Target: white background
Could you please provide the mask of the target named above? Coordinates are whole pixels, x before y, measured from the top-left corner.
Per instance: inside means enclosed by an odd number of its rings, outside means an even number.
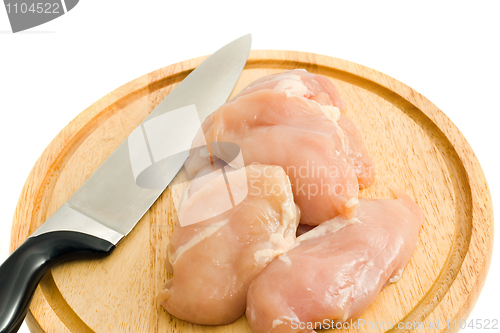
[[[209,54],[228,42],[249,32],[253,33],[253,49],[280,49],[312,52],[341,58],[368,66],[394,77],[420,92],[434,103],[458,126],[477,154],[490,186],[495,208],[499,211],[500,184],[498,171],[500,71],[500,1],[453,2],[407,1],[379,2],[295,1],[166,1],[82,0],[71,12],[55,20],[22,33],[12,35],[5,10],[0,6],[0,176],[0,262],[7,256],[12,216],[25,179],[40,154],[61,129],[80,112],[107,93],[135,78],[158,68],[191,58]],[[498,308],[500,269],[500,254],[497,245],[483,291],[470,317],[474,319],[500,319]],[[24,325],[21,332],[28,332]]]

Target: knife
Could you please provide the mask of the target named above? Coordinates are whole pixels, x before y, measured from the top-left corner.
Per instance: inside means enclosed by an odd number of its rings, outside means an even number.
[[[128,234],[178,173],[189,154],[188,150],[176,148],[191,142],[195,138],[189,120],[197,113],[200,123],[228,99],[246,63],[251,45],[251,35],[246,35],[228,44],[206,59],[175,88],[118,147],[68,200],[17,249],[7,259],[0,267],[0,333],[17,332],[26,314],[34,292],[43,275],[53,266],[68,260],[99,258],[109,255],[123,238]],[[167,130],[158,131],[159,124],[167,124]]]

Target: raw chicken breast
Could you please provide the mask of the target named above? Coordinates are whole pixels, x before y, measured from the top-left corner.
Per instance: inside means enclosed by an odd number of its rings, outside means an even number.
[[[239,145],[245,163],[250,164],[255,162],[280,166],[284,168],[290,179],[294,193],[295,201],[302,210],[302,223],[316,225],[339,214],[352,217],[357,206],[359,185],[352,167],[346,161],[346,157],[338,126],[324,114],[319,104],[313,103],[306,99],[293,96],[287,97],[283,91],[273,90],[261,90],[239,98],[235,101],[224,105],[211,116],[212,124],[206,132],[205,137],[208,142],[230,142]],[[229,153],[222,147],[217,146],[211,152],[215,156],[227,162]],[[237,164],[237,168],[243,167]]]
[[[339,124],[340,127],[344,132],[345,149],[348,156],[348,163],[352,165],[357,176],[361,188],[369,187],[374,181],[376,172],[375,167],[365,147],[359,130],[353,122],[346,116],[340,114],[340,110],[345,109],[345,104],[341,99],[337,89],[329,79],[321,75],[313,74],[301,69],[286,71],[279,74],[266,76],[257,80],[252,83],[236,96],[232,100],[259,90],[268,89],[282,90],[289,95],[303,97],[316,102],[323,106],[323,111]]]
[[[399,279],[417,244],[419,231],[424,219],[422,210],[402,191],[394,190],[398,200],[371,200],[361,199],[354,219],[347,219],[343,216],[339,216],[318,226],[297,238],[294,247],[267,266],[249,288],[246,314],[252,333],[285,332],[313,332],[313,329],[307,329],[307,323],[321,322],[325,319],[341,322],[357,317],[372,303],[380,291],[390,283]]]
[[[294,244],[296,228],[301,215],[293,200],[291,187],[287,176],[282,168],[275,166],[268,166],[259,164],[221,174],[217,177],[203,180],[197,178],[196,190],[186,191],[178,212],[179,219],[183,219],[185,226],[176,225],[168,249],[168,265],[173,272],[173,278],[168,281],[157,298],[169,313],[179,318],[196,324],[221,325],[232,323],[245,312],[247,291],[251,282],[274,258],[288,250]],[[234,207],[221,214],[215,213],[228,198],[229,194],[233,201],[242,201]]]
[[[214,142],[230,142],[239,145],[245,165],[256,162],[283,167],[290,178],[296,203],[300,206],[302,213],[302,223],[314,226],[339,214],[352,218],[358,203],[358,188],[370,185],[374,180],[373,164],[364,146],[358,129],[348,118],[340,113],[339,109],[343,104],[336,89],[328,79],[322,76],[311,74],[303,70],[295,70],[261,78],[253,83],[207,118],[202,127],[205,135],[199,134],[192,147],[200,147],[206,142],[210,142],[210,153],[237,168],[243,165],[232,165],[227,151],[222,147],[212,146]],[[186,164],[188,173],[193,175],[210,163],[208,149],[194,149]]]

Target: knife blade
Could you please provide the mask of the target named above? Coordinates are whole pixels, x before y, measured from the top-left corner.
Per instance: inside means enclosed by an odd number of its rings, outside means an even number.
[[[228,99],[246,63],[251,45],[251,35],[246,35],[228,44],[213,54],[192,71],[146,118],[65,203],[13,253],[0,267],[0,333],[17,332],[26,314],[33,294],[41,278],[53,266],[65,261],[82,258],[99,258],[109,255],[115,247],[133,228],[178,173],[188,156],[189,150],[185,148],[193,140],[200,123]]]

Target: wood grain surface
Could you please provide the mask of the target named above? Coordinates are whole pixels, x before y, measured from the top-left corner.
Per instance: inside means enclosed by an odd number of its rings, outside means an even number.
[[[424,97],[399,81],[366,67],[336,58],[292,51],[252,51],[244,71],[233,93],[237,93],[252,81],[265,75],[299,67],[329,77],[337,87],[347,106],[345,113],[360,127],[367,148],[378,168],[377,180],[373,186],[360,192],[362,197],[385,198],[392,197],[388,187],[392,185],[404,190],[423,208],[426,218],[416,250],[400,281],[387,287],[360,317],[374,325],[361,327],[361,331],[378,332],[387,331],[390,323],[394,325],[393,331],[411,331],[412,323],[424,322],[417,332],[457,331],[453,326],[447,327],[446,320],[466,318],[477,298],[485,279],[491,256],[493,237],[493,218],[491,197],[481,168],[472,150],[460,132],[440,110]],[[166,250],[175,217],[174,205],[186,184],[180,182],[166,190],[133,230],[109,257],[101,260],[70,262],[55,268],[44,277],[36,291],[27,319],[30,330],[36,332],[249,332],[244,315],[232,325],[213,327],[194,325],[172,317],[157,303],[156,296],[170,276],[165,269]],[[206,57],[186,61],[157,70],[126,84],[105,96],[81,113],[58,134],[36,163],[25,184],[15,213],[11,249],[15,249],[67,200],[84,181],[171,90]],[[438,329],[429,325],[439,322]],[[383,328],[377,322],[387,324]]]

